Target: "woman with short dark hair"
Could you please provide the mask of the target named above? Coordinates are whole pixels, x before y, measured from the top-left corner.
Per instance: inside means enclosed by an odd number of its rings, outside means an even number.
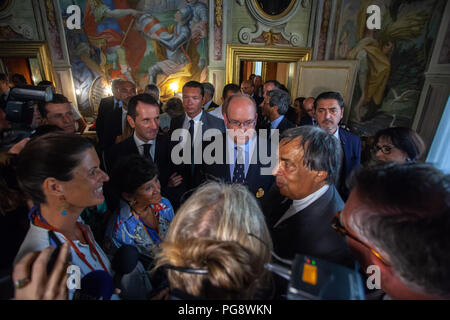
[[[108,245],[111,252],[125,244],[136,246],[140,253],[149,258],[151,262],[156,250],[159,246],[166,233],[173,218],[174,214],[172,206],[169,200],[161,196],[161,189],[156,166],[152,161],[137,154],[133,154],[119,160],[112,172],[112,182],[116,191],[120,197],[120,208],[111,218],[107,232],[106,238],[111,241]]]
[[[100,164],[96,151],[90,141],[77,135],[57,132],[44,135],[28,142],[18,157],[17,174],[20,187],[35,205],[29,213],[30,228],[15,259],[16,262],[29,252],[40,251],[50,245],[57,247],[66,242],[70,243],[72,263],[80,268],[81,277],[95,270],[103,270],[111,274],[110,261],[95,240],[89,227],[85,225],[80,217],[81,212],[86,208],[100,204],[104,201],[103,190],[103,183],[109,180],[108,175],[100,169]],[[26,285],[27,279],[21,279],[21,286]],[[69,291],[71,296],[74,291]]]
[[[407,162],[413,162],[419,159],[425,151],[425,145],[421,137],[416,132],[409,128],[403,127],[391,127],[393,128],[388,128],[378,131],[375,136],[375,155],[378,162],[398,162],[402,163]]]

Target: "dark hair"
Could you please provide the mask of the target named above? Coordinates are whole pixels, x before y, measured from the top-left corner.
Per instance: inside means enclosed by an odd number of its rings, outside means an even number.
[[[145,87],[145,91],[149,91],[148,94],[154,94],[156,96],[155,99],[159,100],[160,95],[160,91],[158,87],[154,84],[149,84]]]
[[[111,181],[120,195],[124,192],[132,195],[136,192],[138,188],[158,175],[158,171],[156,166],[151,159],[143,157],[138,154],[132,154],[121,158],[119,160],[112,170]]]
[[[166,103],[163,109],[171,118],[184,114],[184,110],[182,100],[176,97],[171,97]]]
[[[282,86],[280,82],[276,80],[267,80],[264,84],[264,85],[269,83],[273,83],[275,86],[275,88],[280,89],[281,89],[281,85]]]
[[[144,93],[143,93],[132,97],[129,102],[128,104],[128,108],[127,115],[131,116],[134,120],[136,119],[137,115],[137,106],[138,102],[140,102],[157,107],[159,111],[159,105],[157,101],[152,95]]]
[[[92,143],[87,139],[75,134],[71,134],[54,132],[39,137],[28,142],[18,157],[17,173],[19,182],[22,189],[35,203],[46,204],[46,198],[43,192],[42,184],[46,178],[52,177],[61,181],[70,181],[73,177],[73,170],[79,165],[83,158],[81,154],[87,150],[94,147]]]
[[[204,82],[203,84],[202,82],[202,85],[204,89],[205,92],[209,92],[212,98],[214,95],[215,89],[213,85],[212,84],[208,82]]]
[[[9,82],[8,76],[4,73],[0,73],[0,81],[7,82]]]
[[[443,173],[430,164],[406,163],[408,164],[391,163],[382,165],[372,166],[352,174],[351,182],[359,197],[363,202],[363,209],[355,210],[350,222],[357,225],[360,232],[374,247],[387,255],[388,261],[399,276],[408,284],[430,294],[441,296],[450,297],[450,228],[450,175]]]
[[[53,83],[52,82],[47,80],[42,80],[44,81],[41,81],[36,85],[41,86],[53,86]]]
[[[242,97],[249,99],[252,103],[254,107],[255,113],[256,115],[257,109],[257,108],[255,100],[253,98],[246,94],[237,94],[230,96],[225,102],[223,106],[223,110],[222,110],[228,118],[228,113],[229,105],[233,99],[238,98],[244,98]]]
[[[330,92],[323,92],[316,97],[318,98],[315,98],[314,105],[314,109],[315,111],[317,107],[317,103],[321,100],[330,99],[338,100],[337,101],[341,109],[344,108],[344,104],[343,99],[340,93],[336,92],[328,91]]]
[[[53,99],[50,101],[38,103],[38,109],[40,113],[43,118],[47,118],[48,110],[47,112],[46,106],[49,104],[62,104],[66,103],[70,104],[69,100],[63,95],[61,94],[53,94]]]
[[[303,165],[310,170],[323,171],[327,172],[326,182],[329,184],[336,184],[340,172],[341,162],[341,152],[340,142],[333,136],[329,134],[324,130],[318,127],[317,127],[307,125],[286,130],[282,133],[280,144],[286,144],[300,137],[298,147],[302,148],[304,152],[303,157]]]
[[[375,143],[377,143],[381,137],[388,137],[391,141],[394,146],[407,154],[410,160],[414,161],[421,157],[425,150],[425,145],[421,137],[416,132],[409,128],[403,127],[394,127],[390,128],[383,129],[377,132],[375,136]]]
[[[231,92],[236,93],[240,92],[240,87],[237,85],[233,83],[232,83],[225,85],[222,92],[222,96],[225,101],[228,91],[233,91]]]
[[[183,91],[185,87],[186,88],[200,88],[202,97],[204,97],[204,88],[202,84],[200,82],[196,81],[190,81],[186,83],[185,83],[183,87]]]
[[[6,153],[0,153],[0,215],[5,214],[16,209],[25,202],[25,200],[18,184],[16,172],[16,163],[17,157],[14,155]]]
[[[26,77],[25,79],[24,75],[16,73],[17,74],[13,74],[11,77],[12,82],[14,82],[14,80],[18,80],[20,86],[21,85],[25,85],[27,84]]]
[[[294,102],[298,101],[300,105],[301,109],[303,109],[303,101],[307,98],[303,97],[297,97],[294,101]]]
[[[268,96],[270,97],[269,104],[271,108],[275,106],[279,107],[278,108],[278,114],[283,115],[288,111],[290,104],[290,97],[288,93],[280,89],[275,89],[267,92]]]

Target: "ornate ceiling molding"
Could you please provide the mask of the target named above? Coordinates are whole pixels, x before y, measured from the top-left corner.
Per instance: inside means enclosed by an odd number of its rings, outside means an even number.
[[[279,14],[275,15],[270,15],[263,11],[257,0],[238,0],[238,2],[241,6],[245,3],[251,15],[256,21],[256,29],[251,27],[244,27],[240,29],[238,36],[239,41],[244,44],[249,44],[262,35],[266,38],[266,34],[281,34],[284,39],[289,42],[290,45],[299,47],[303,40],[303,36],[301,34],[293,32],[289,32],[286,30],[286,26],[289,21],[297,12],[300,6],[306,7],[308,3],[308,0],[299,1],[293,0],[285,10]],[[270,44],[276,44],[271,41]]]

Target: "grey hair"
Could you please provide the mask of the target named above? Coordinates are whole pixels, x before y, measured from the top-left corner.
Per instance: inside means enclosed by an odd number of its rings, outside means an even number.
[[[158,87],[154,84],[148,84],[145,88],[145,93],[152,95],[158,102],[160,98],[160,91]]]
[[[206,94],[207,91],[210,95],[212,98],[214,95],[215,89],[213,85],[211,83],[207,82],[203,83],[202,84],[202,85]]]
[[[256,115],[257,109],[255,100],[250,96],[246,94],[238,93],[229,97],[225,102],[223,106],[223,111],[227,117],[228,119],[228,112],[229,106],[232,100],[239,98],[246,98],[250,100],[254,108],[255,115]]]
[[[288,93],[287,92],[280,89],[275,89],[268,92],[268,96],[270,97],[269,103],[270,107],[278,106],[278,112],[281,116],[282,115],[286,114],[289,108],[290,102],[290,97]]]
[[[369,167],[352,174],[350,181],[359,199],[363,199],[364,203],[350,215],[350,225],[366,243],[370,244],[375,249],[388,261],[397,276],[409,287],[414,290],[442,297],[450,298],[450,257],[448,253],[450,249],[450,175],[443,173],[430,164],[407,163],[407,164],[391,163]]]
[[[321,171],[327,172],[326,182],[329,184],[336,184],[339,176],[341,165],[341,152],[340,142],[334,136],[329,134],[324,130],[318,127],[310,126],[303,126],[285,130],[281,137],[280,145],[286,144],[294,140],[298,139],[298,147],[303,149],[303,165],[310,170]]]

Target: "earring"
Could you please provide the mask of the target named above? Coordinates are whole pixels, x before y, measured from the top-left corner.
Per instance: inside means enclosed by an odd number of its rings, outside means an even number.
[[[60,196],[59,198],[60,202],[61,200],[62,202],[60,206],[61,213],[64,217],[67,213],[68,203],[64,200],[66,200],[64,196]]]
[[[133,199],[130,203],[130,207],[134,207],[135,206],[137,202],[136,199]]]

